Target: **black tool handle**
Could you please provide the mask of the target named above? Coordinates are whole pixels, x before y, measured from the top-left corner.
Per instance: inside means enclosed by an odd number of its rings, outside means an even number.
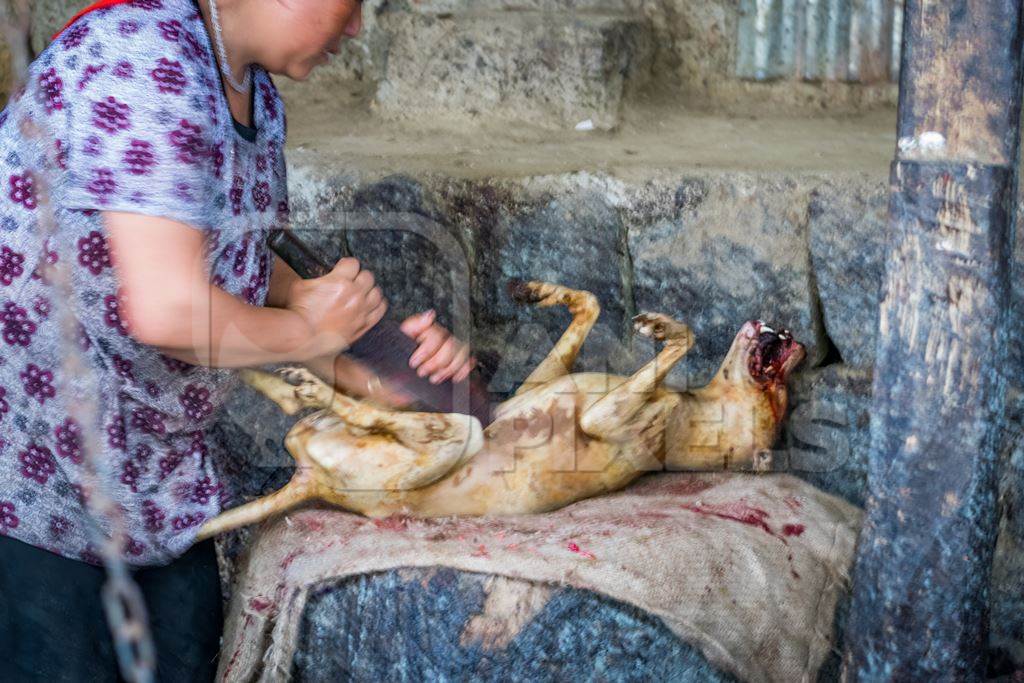
[[[485,427],[492,421],[490,396],[474,371],[466,381],[455,384],[451,380],[434,385],[428,378],[418,376],[415,370],[408,365],[408,361],[417,348],[416,342],[401,331],[399,322],[385,317],[351,345],[345,354],[372,370],[388,387],[410,395],[418,401],[419,408],[435,412],[458,412],[476,416]],[[322,277],[333,269],[304,242],[289,230],[275,230],[269,238],[268,245],[303,279]]]

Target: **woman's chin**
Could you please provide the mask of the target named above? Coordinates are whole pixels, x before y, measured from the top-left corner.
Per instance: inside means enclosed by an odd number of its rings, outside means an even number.
[[[317,63],[308,63],[304,64],[291,65],[279,73],[292,80],[302,82],[309,79],[313,71],[318,65]]]

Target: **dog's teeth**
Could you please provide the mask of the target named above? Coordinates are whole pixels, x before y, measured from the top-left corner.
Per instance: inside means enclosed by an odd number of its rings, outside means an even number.
[[[767,325],[763,324],[762,323],[761,330],[762,334],[764,332],[773,333],[776,331],[775,330]]]

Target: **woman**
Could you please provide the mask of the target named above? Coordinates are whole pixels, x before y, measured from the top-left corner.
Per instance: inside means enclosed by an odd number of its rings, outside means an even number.
[[[192,545],[198,526],[218,513],[226,495],[204,432],[234,383],[232,369],[278,362],[302,362],[352,393],[364,380],[337,355],[384,316],[386,303],[371,274],[354,259],[342,259],[328,276],[305,282],[266,248],[267,234],[287,219],[284,154],[285,110],[268,72],[302,80],[362,26],[358,0],[109,0],[73,21],[30,66],[25,89],[13,97],[0,122],[0,173],[8,190],[0,205],[0,318],[3,354],[0,369],[0,610],[0,656],[7,680],[113,680],[118,674],[98,595],[103,576],[83,505],[81,428],[69,414],[70,388],[60,366],[60,330],[46,265],[61,262],[70,270],[79,345],[97,379],[104,451],[96,456],[116,465],[117,480],[106,487],[123,509],[128,538],[123,551],[147,600],[158,657],[157,680],[210,680],[221,629],[218,572],[211,543]],[[434,380],[465,379],[475,361],[427,312],[404,321],[403,330],[421,343],[411,363]],[[49,195],[60,226],[52,240],[40,238],[39,169],[49,166]],[[32,120],[42,135],[25,135]]]

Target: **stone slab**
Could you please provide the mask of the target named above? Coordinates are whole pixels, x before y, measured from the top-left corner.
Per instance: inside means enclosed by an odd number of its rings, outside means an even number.
[[[295,681],[463,680],[496,681],[552,681],[659,680],[713,682],[734,680],[713,668],[696,648],[679,640],[659,619],[630,606],[586,590],[546,585],[446,568],[411,568],[357,576],[323,588],[309,599],[300,629],[299,645],[293,660],[292,676]]]
[[[485,120],[568,129],[587,119],[598,129],[613,129],[619,122],[623,99],[630,81],[635,85],[646,76],[652,52],[652,40],[645,23],[640,19],[598,15],[567,16],[542,12],[473,12],[425,14],[420,12],[384,11],[377,20],[388,36],[387,61],[374,99],[374,109],[382,117],[400,119],[447,117],[470,123]]]
[[[866,497],[867,460],[870,441],[871,370],[839,363],[796,373],[791,384],[789,412],[773,456],[773,467],[808,480],[819,488],[863,507]]]

